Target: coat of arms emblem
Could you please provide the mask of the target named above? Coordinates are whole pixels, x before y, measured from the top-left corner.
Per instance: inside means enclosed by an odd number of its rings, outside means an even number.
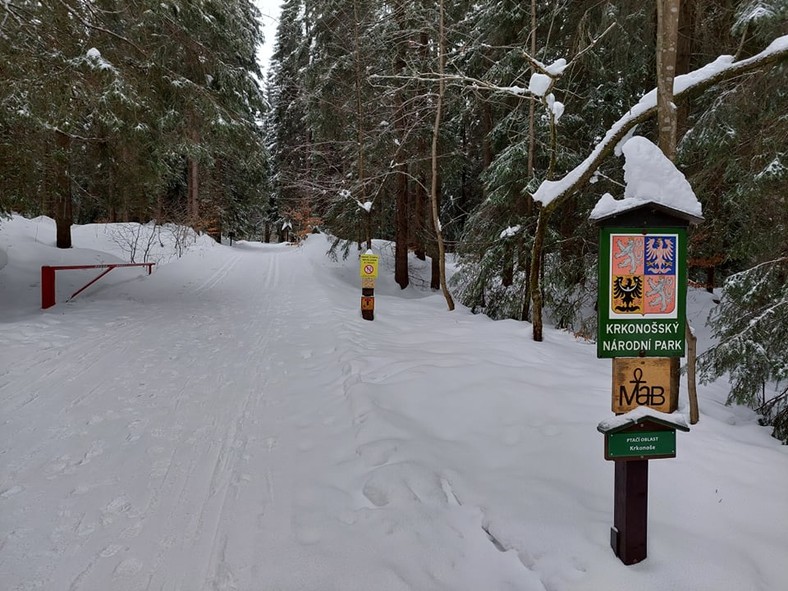
[[[676,318],[678,289],[676,260],[678,237],[674,234],[611,234],[610,318],[623,318],[635,315],[656,318]]]

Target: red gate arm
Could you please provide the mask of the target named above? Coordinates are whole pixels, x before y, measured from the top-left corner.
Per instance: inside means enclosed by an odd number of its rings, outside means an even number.
[[[152,273],[152,268],[155,263],[149,262],[144,263],[130,263],[108,264],[80,265],[42,266],[41,271],[42,309],[46,309],[55,305],[56,301],[55,280],[55,271],[60,270],[104,269],[106,270],[70,296],[69,301],[115,268],[122,267],[147,267],[149,275]]]

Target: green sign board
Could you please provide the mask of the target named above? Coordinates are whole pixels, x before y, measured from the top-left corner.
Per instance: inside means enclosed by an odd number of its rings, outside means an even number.
[[[606,433],[606,446],[605,455],[606,459],[641,458],[670,458],[676,456],[676,433],[674,429],[655,431],[634,431],[611,433]]]
[[[601,358],[630,357],[679,357],[684,355],[685,339],[687,271],[686,262],[687,242],[686,229],[681,227],[650,229],[602,227],[600,231],[600,243],[598,297],[598,324],[597,355]]]

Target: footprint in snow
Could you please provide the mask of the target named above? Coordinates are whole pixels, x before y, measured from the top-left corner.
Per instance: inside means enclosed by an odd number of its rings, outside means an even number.
[[[84,465],[89,463],[92,458],[99,456],[103,453],[103,441],[94,441],[79,463],[78,465]]]
[[[141,561],[133,557],[124,560],[118,564],[114,570],[114,575],[118,577],[129,577],[138,574],[142,569],[143,565]]]
[[[16,485],[6,489],[0,493],[0,498],[8,498],[13,496],[23,491],[24,489],[21,485]]]
[[[142,530],[143,526],[143,521],[137,521],[122,531],[120,534],[121,539],[128,539],[133,538],[138,536]]]
[[[111,544],[102,550],[99,554],[100,557],[105,558],[111,557],[119,552],[125,548],[121,545],[115,544]]]
[[[101,521],[102,527],[112,523],[118,515],[128,513],[132,507],[131,503],[125,497],[121,496],[116,498],[107,505],[101,512]]]
[[[90,536],[96,529],[96,522],[80,522],[76,529],[75,533],[80,537]]]
[[[45,468],[45,472],[47,475],[47,479],[55,478],[58,474],[63,473],[68,468],[70,461],[70,456],[65,455],[57,458]]]

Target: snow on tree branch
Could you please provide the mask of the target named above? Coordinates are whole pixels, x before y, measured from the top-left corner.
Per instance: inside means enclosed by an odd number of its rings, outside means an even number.
[[[610,128],[603,139],[583,162],[565,175],[562,179],[554,181],[545,180],[533,195],[533,199],[544,207],[555,207],[559,202],[575,193],[592,177],[595,171],[633,127],[645,121],[657,112],[657,92],[654,88]],[[718,83],[767,65],[771,65],[788,58],[788,35],[776,39],[763,51],[750,58],[736,62],[732,56],[721,56],[714,61],[700,69],[678,77],[674,81],[674,99],[682,99],[701,92]]]

